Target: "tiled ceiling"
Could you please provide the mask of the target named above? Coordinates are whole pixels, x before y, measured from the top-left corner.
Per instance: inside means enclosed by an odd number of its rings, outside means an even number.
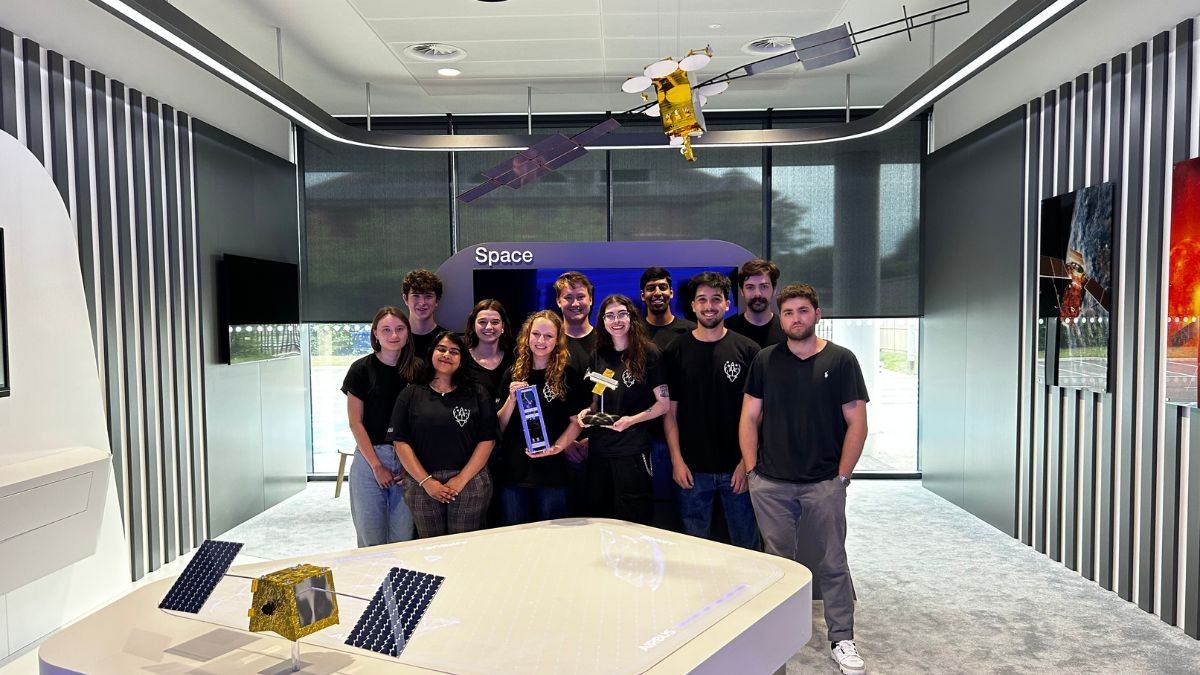
[[[525,113],[528,87],[532,88],[533,112],[620,111],[640,104],[640,98],[619,91],[624,79],[664,56],[682,57],[690,49],[711,45],[715,57],[699,76],[711,76],[757,59],[741,51],[744,43],[767,36],[807,34],[849,21],[858,30],[903,17],[902,4],[911,15],[947,4],[951,0],[725,0],[509,0],[500,3],[469,0],[174,0],[172,4],[273,73],[280,67],[275,29],[282,37],[283,80],[332,114],[365,114],[367,81],[371,83],[372,114],[489,113]],[[845,104],[848,73],[852,105],[882,105],[1006,6],[1006,0],[972,0],[970,13],[906,35],[897,35],[863,45],[858,59],[809,73],[800,64],[737,82],[710,105],[710,109],[838,107]],[[467,52],[455,63],[430,63],[405,54],[405,47],[430,42],[450,44]],[[436,70],[449,65],[463,72],[456,78],[441,77]]]

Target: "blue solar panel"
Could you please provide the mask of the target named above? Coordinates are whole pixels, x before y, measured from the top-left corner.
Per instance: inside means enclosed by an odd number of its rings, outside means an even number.
[[[160,604],[158,608],[191,613],[198,613],[230,566],[242,547],[241,543],[206,540],[196,552]]]
[[[345,644],[378,653],[395,657],[400,655],[441,585],[445,577],[399,568],[392,568],[359,619]]]

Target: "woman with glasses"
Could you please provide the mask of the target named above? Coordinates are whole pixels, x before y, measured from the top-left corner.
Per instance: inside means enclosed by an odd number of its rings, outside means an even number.
[[[600,318],[596,349],[591,358],[590,371],[603,374],[607,369],[612,371],[616,386],[597,397],[591,407],[580,412],[580,421],[586,425],[590,444],[588,477],[590,516],[613,517],[649,525],[653,515],[652,472],[650,458],[652,440],[650,429],[669,408],[668,389],[659,351],[647,336],[637,309],[631,299],[622,295],[610,295],[600,305]],[[603,396],[603,411],[616,418],[609,425],[588,415],[597,410]]]
[[[407,316],[398,307],[386,306],[378,311],[371,324],[370,339],[373,353],[355,361],[346,374],[341,391],[346,394],[349,425],[356,444],[356,452],[349,476],[351,511],[359,546],[364,547],[410,540],[413,536],[413,520],[400,486],[403,470],[392,445],[386,441],[389,422],[397,398],[420,374],[421,362],[415,355]]]
[[[463,362],[468,349],[461,336],[444,330],[433,340],[424,382],[408,388],[397,397],[388,439],[394,442],[396,453],[407,472],[403,480],[405,499],[412,513],[418,535],[423,538],[482,529],[492,490],[492,482],[486,465],[497,436],[496,418],[490,397],[470,379]]]
[[[572,416],[590,396],[581,374],[571,364],[571,356],[562,320],[558,313],[545,310],[531,314],[520,329],[514,365],[504,374],[500,387],[509,393],[497,414],[502,432],[500,471],[502,523],[509,525],[560,518],[567,516],[567,465],[561,450],[577,438],[581,429],[572,422]],[[535,387],[542,414],[540,430],[531,432],[553,445],[534,453],[529,449],[521,410],[517,402],[517,395],[531,397],[527,387]]]

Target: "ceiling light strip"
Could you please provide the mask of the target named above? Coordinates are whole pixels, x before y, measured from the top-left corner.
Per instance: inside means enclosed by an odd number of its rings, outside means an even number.
[[[147,33],[152,35],[296,123],[332,141],[376,149],[443,152],[450,151],[472,151],[523,150],[525,145],[497,146],[488,145],[468,146],[448,143],[440,146],[405,146],[363,142],[335,133],[324,125],[268,91],[122,0],[93,0]],[[701,141],[697,144],[710,148],[808,145],[858,139],[887,131],[906,121],[1033,33],[1082,0],[1056,0],[963,66],[952,73],[916,100],[875,127],[855,133],[816,139],[739,141]],[[675,149],[665,143],[652,145],[596,145],[591,148],[613,150],[636,149]],[[460,136],[455,138],[460,142],[468,140]]]

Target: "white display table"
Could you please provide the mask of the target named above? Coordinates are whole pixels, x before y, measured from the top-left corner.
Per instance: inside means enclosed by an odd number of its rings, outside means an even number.
[[[806,568],[789,560],[620,521],[592,519],[556,521],[238,567],[229,573],[252,577],[302,562],[332,567],[338,593],[370,598],[390,567],[402,567],[446,577],[401,657],[394,659],[341,644],[367,603],[339,595],[340,624],[300,640],[301,672],[329,674],[416,672],[493,673],[769,673],[777,670],[808,641],[811,633],[811,575]],[[49,638],[39,650],[41,673],[291,673],[291,643],[279,636],[246,632],[251,582],[227,575],[197,616],[168,613],[156,607],[173,582],[170,578],[141,588]]]

